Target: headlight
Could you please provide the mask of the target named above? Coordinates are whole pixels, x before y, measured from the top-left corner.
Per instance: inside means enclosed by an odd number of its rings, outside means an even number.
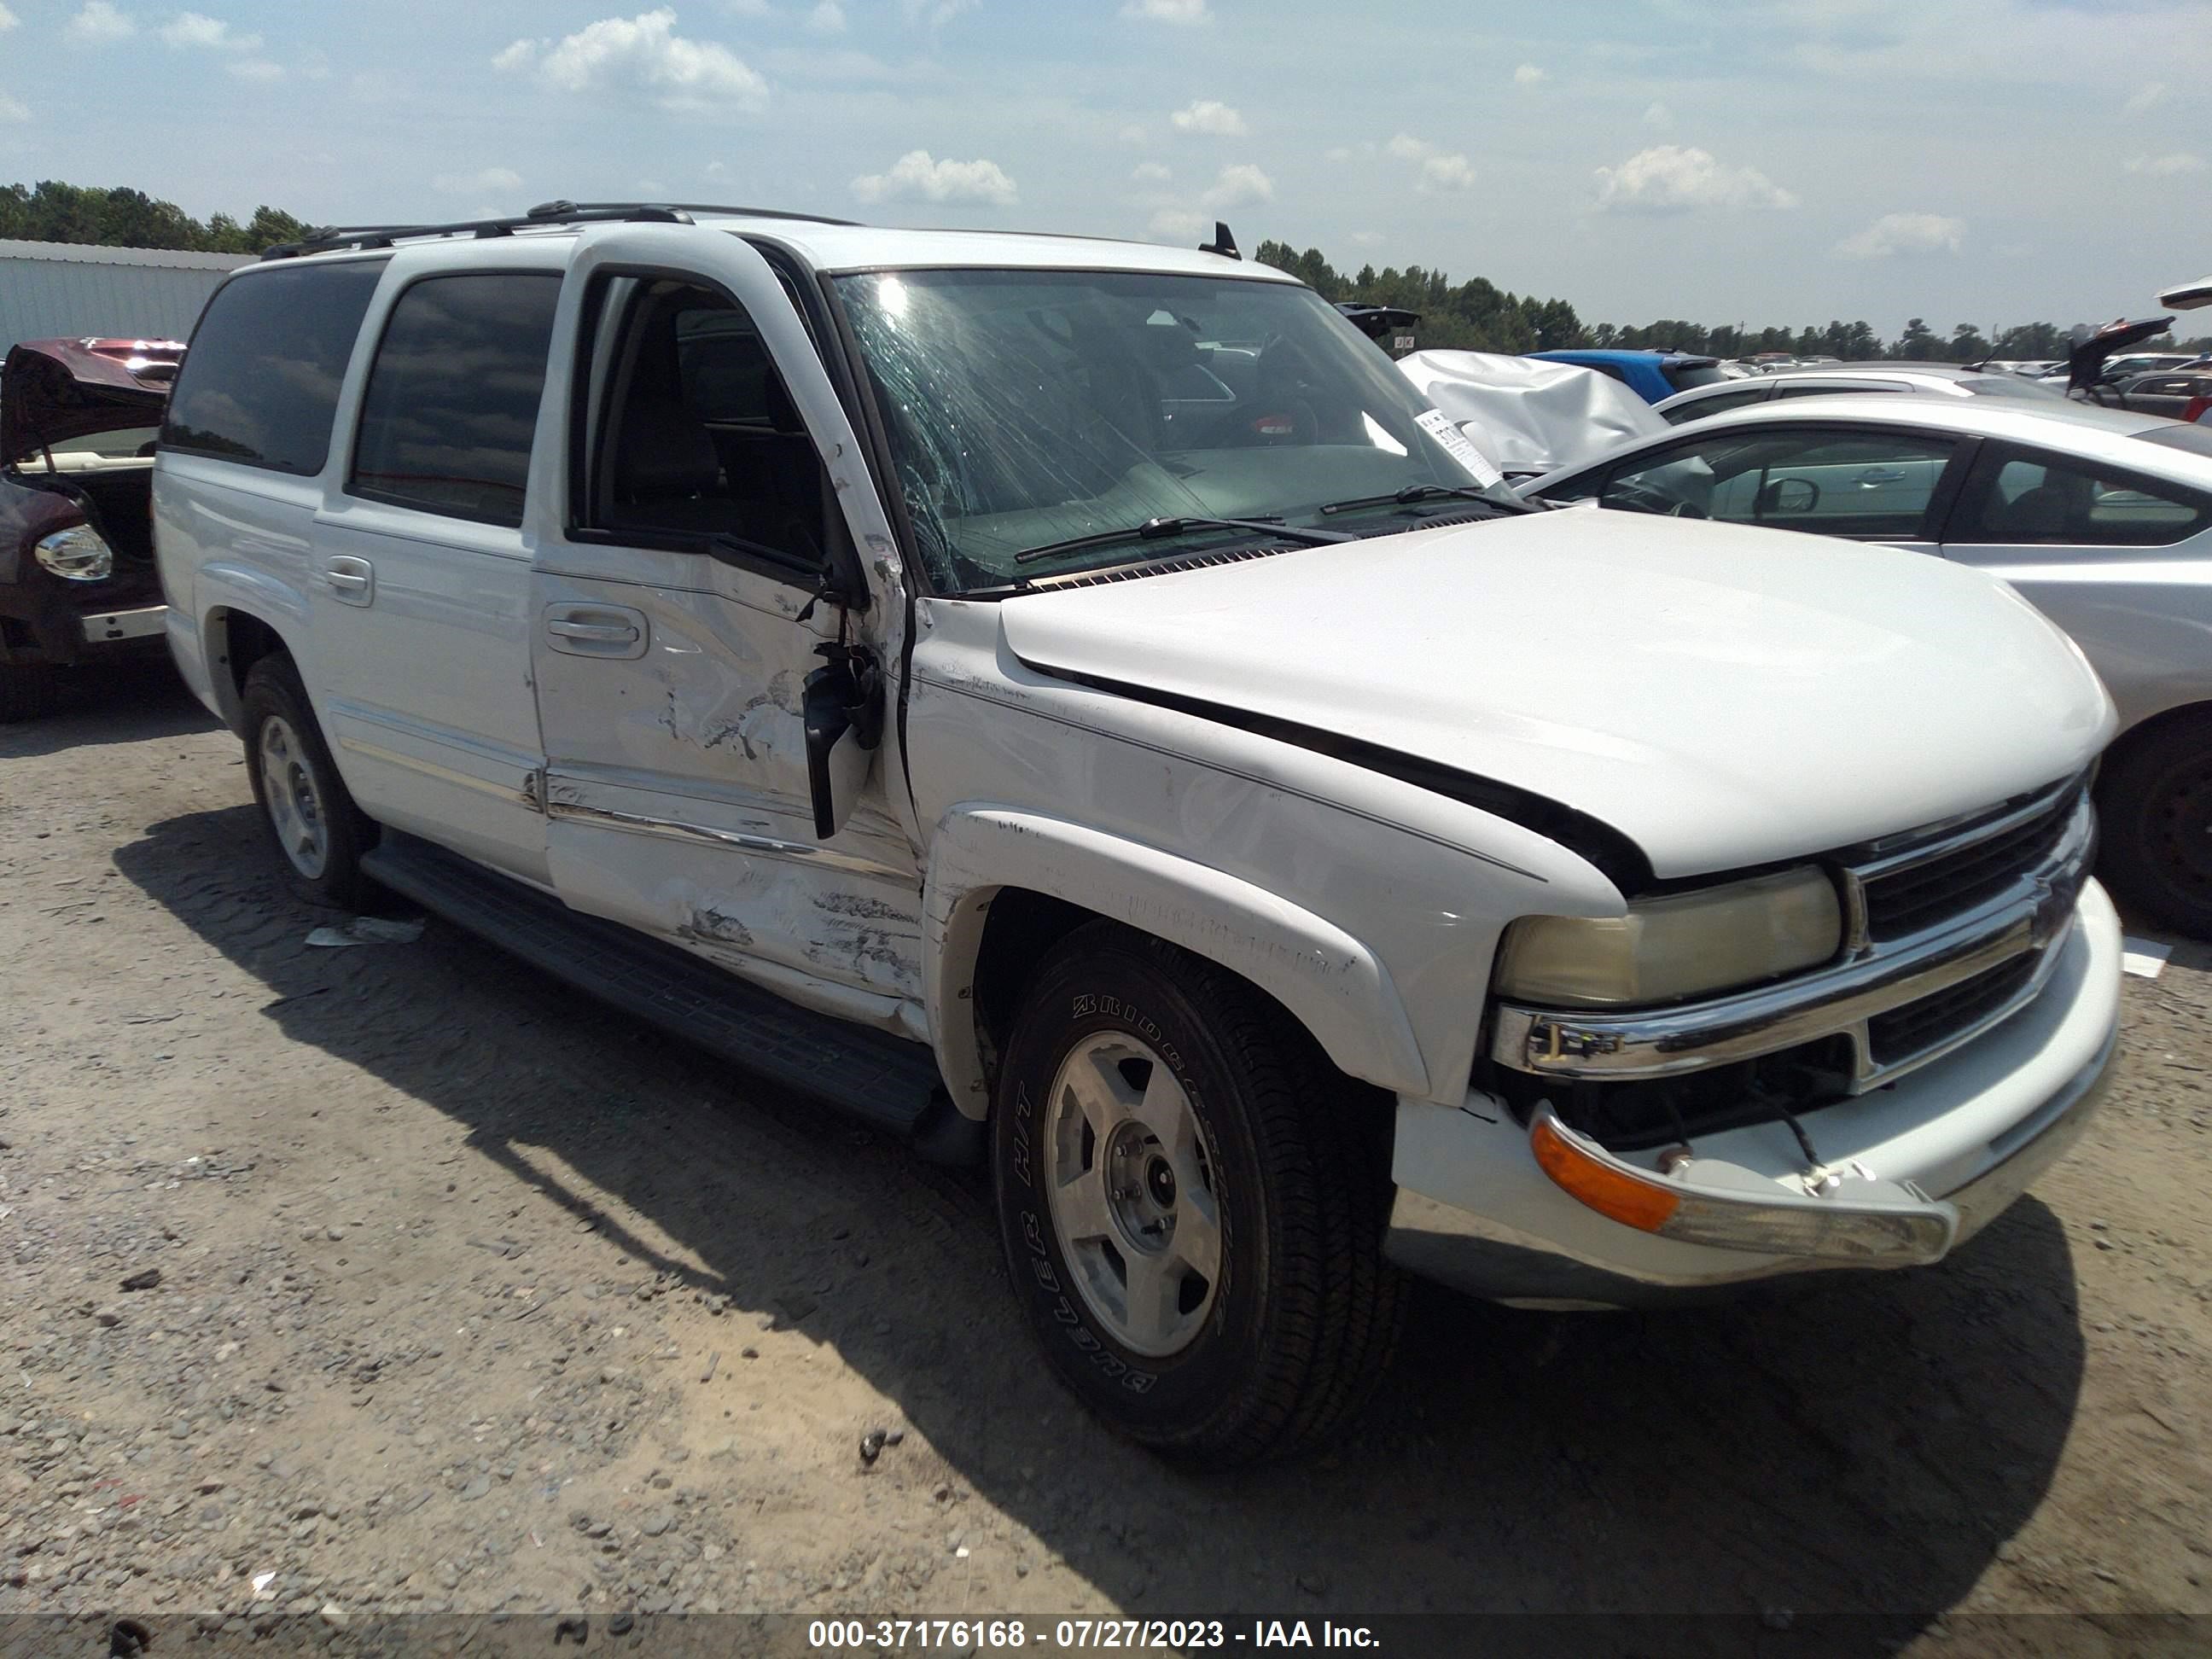
[[[113,553],[103,538],[88,526],[80,526],[48,535],[36,543],[33,550],[37,562],[58,577],[73,580],[94,580],[106,578],[113,572]]]
[[[1841,943],[1841,914],[1835,884],[1821,870],[1808,866],[1714,888],[1632,903],[1621,918],[1531,917],[1516,922],[1507,930],[1496,979],[1499,991],[1513,998],[1578,1006],[1604,1006],[1659,1002],[1747,985],[1821,963],[1835,955]]]

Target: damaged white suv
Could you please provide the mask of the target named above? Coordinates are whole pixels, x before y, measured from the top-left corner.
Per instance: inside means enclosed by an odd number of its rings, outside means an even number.
[[[1310,290],[1232,250],[870,228],[741,210],[553,204],[521,221],[326,234],[234,275],[210,303],[172,398],[153,493],[173,654],[201,698],[240,733],[272,836],[302,889],[348,905],[371,878],[745,1066],[994,1170],[1010,1272],[1051,1364],[1113,1425],[1168,1452],[1225,1461],[1289,1449],[1339,1423],[1386,1361],[1405,1267],[1515,1303],[1616,1305],[1796,1271],[1930,1263],[1991,1218],[2081,1129],[2115,1045],[2120,930],[2094,881],[2088,773],[2114,719],[2098,681],[2060,633],[1998,583],[1911,554],[1700,523],[1522,507],[1370,343]]]

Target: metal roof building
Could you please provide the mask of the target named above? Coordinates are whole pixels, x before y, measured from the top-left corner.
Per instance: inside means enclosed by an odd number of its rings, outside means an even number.
[[[226,272],[255,261],[255,256],[0,240],[0,349],[24,339],[98,336],[185,338],[205,301]]]

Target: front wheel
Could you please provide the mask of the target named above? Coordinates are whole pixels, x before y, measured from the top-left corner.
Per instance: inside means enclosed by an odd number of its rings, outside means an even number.
[[[2176,930],[2201,939],[2212,939],[2212,714],[2200,713],[2165,721],[2131,738],[2103,769],[2096,790],[2102,846],[2100,871],[2118,896]]]
[[[262,658],[248,672],[242,695],[247,769],[256,802],[295,890],[312,902],[346,910],[358,908],[367,879],[359,867],[360,854],[374,843],[374,825],[357,809],[337,772],[297,673],[287,657]]]
[[[1089,1407],[1122,1433],[1167,1453],[1202,1462],[1236,1463],[1293,1451],[1322,1437],[1361,1401],[1384,1370],[1401,1322],[1401,1284],[1380,1252],[1388,1204],[1387,1121],[1340,1079],[1296,1023],[1243,981],[1175,948],[1102,922],[1072,933],[1048,957],[1006,1043],[994,1108],[994,1165],[1002,1235],[1015,1285],[1056,1371]]]

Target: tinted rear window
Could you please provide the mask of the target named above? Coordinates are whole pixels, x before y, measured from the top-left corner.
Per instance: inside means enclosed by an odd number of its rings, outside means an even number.
[[[560,284],[557,272],[497,272],[428,277],[407,289],[392,308],[364,392],[350,491],[355,495],[453,517],[514,526],[522,522],[525,489]]]
[[[378,260],[268,270],[233,280],[218,290],[201,319],[172,395],[160,441],[164,447],[208,455],[294,475],[311,476],[320,471],[327,453],[341,382],[384,262]]]

